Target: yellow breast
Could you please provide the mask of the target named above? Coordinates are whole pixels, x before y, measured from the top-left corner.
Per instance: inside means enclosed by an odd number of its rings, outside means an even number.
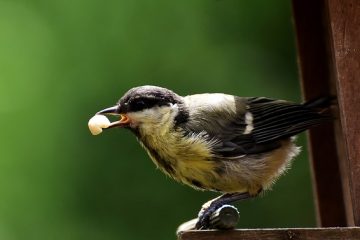
[[[209,144],[205,139],[203,134],[194,134],[191,136],[183,137],[183,132],[163,132],[160,134],[157,132],[142,138],[140,140],[150,156],[152,160],[162,171],[176,180],[196,188],[204,189],[208,189],[210,184],[210,179],[214,179],[217,177],[215,172],[213,173],[216,163],[212,161],[212,155]]]

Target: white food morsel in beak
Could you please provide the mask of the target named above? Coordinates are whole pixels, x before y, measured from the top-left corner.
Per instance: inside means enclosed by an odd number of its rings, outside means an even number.
[[[112,124],[106,116],[97,114],[98,115],[95,115],[89,120],[88,125],[90,131],[93,135],[97,135],[103,132],[103,128],[107,128]]]

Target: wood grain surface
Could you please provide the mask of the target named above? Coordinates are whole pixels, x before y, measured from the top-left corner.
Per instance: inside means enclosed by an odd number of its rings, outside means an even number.
[[[350,190],[353,208],[354,222],[356,226],[360,226],[360,0],[328,0],[328,5],[332,46],[332,56],[334,64],[333,66],[337,82],[338,99],[343,133],[346,147],[347,163],[350,182]]]
[[[215,230],[203,231],[190,231],[181,233],[177,236],[179,240],[252,240],[256,239],[271,240],[338,240],[356,240],[360,239],[360,228],[315,228],[303,229],[299,228],[297,229],[249,229],[237,230],[219,231]]]

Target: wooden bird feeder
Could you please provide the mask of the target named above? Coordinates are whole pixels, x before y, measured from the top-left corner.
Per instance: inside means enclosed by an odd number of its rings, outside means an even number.
[[[199,240],[203,239],[212,240],[281,239],[313,240],[322,239],[342,239],[351,240],[360,239],[360,0],[292,0],[297,42],[300,75],[304,99],[309,100],[321,96],[333,95],[337,97],[338,107],[335,112],[337,119],[333,122],[310,130],[308,135],[317,220],[318,228],[270,229],[242,229],[223,231],[212,230],[200,231],[185,231],[178,234],[179,240]]]

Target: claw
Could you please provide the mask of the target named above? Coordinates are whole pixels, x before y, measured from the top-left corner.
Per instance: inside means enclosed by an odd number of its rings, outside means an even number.
[[[204,230],[209,228],[210,222],[210,215],[203,215],[198,218],[198,222],[196,223],[195,228],[198,230]]]
[[[196,229],[198,230],[202,230],[209,229],[210,225],[210,217],[217,209],[221,207],[221,204],[220,206],[214,205],[210,205],[209,207],[201,210],[198,217],[198,221],[195,226]]]

